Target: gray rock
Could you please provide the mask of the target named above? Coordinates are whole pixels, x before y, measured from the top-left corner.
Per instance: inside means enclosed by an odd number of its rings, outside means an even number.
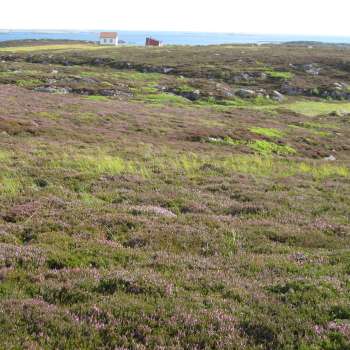
[[[332,84],[334,85],[333,86],[336,88],[342,89],[343,88],[342,84],[336,82]]]
[[[250,81],[254,78],[252,77],[247,73],[240,73],[239,75],[235,75],[233,78],[233,81],[236,83],[238,83],[242,81]]]
[[[329,156],[324,158],[324,160],[329,161],[335,161],[336,159],[336,157],[332,155]]]
[[[254,90],[244,89],[238,89],[240,90],[236,91],[236,95],[242,98],[252,98],[256,97],[256,92]]]
[[[307,256],[302,253],[297,252],[293,254],[292,253],[291,258],[294,260],[300,263],[306,262],[307,260]]]
[[[275,90],[275,92],[274,90],[271,96],[272,99],[279,102],[282,102],[284,99],[285,98],[283,94]]]
[[[286,83],[282,85],[281,89],[281,93],[292,96],[303,95],[305,92],[305,90],[301,88],[289,85],[290,84]]]
[[[115,90],[103,89],[99,91],[100,95],[103,96],[107,96],[112,97],[110,96],[115,96],[116,94]]]
[[[175,68],[166,67],[163,68],[163,73],[166,74],[170,73],[175,70],[173,69]]]
[[[94,84],[100,82],[97,80],[92,78],[86,77],[78,77],[81,79],[78,79],[82,82],[89,84]]]
[[[340,82],[335,82],[334,84],[333,82],[333,87],[336,89],[341,90],[348,89],[348,85],[346,83]]]
[[[157,85],[156,88],[161,91],[167,91],[168,89],[168,87],[160,85]]]
[[[308,74],[316,76],[319,75],[319,74],[321,70],[321,68],[320,68],[315,64],[307,64],[303,66],[304,71]]]
[[[103,60],[99,58],[96,58],[93,62],[94,65],[99,65],[103,64]]]
[[[34,89],[34,90],[38,92],[50,93],[63,94],[67,94],[71,91],[70,90],[69,88],[65,88],[49,87],[38,87]]]
[[[200,90],[193,90],[195,91],[184,92],[183,91],[180,95],[192,101],[196,101],[200,99],[201,95],[201,94]]]
[[[135,215],[146,214],[158,216],[162,216],[172,218],[178,216],[171,211],[162,207],[153,206],[149,206],[143,205],[145,206],[135,206],[130,208],[132,213]]]
[[[222,91],[222,93],[224,97],[229,98],[234,97],[234,95],[231,91],[227,90],[223,90],[225,91]]]
[[[228,98],[233,97],[234,95],[231,88],[225,85],[220,83],[216,83],[215,87],[222,95]]]

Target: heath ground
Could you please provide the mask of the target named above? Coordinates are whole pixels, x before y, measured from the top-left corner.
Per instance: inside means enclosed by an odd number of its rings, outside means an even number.
[[[28,42],[0,46],[0,329],[0,349],[350,349],[350,75],[350,51],[347,47],[298,45],[227,46],[145,48],[137,47],[102,48],[82,43]]]

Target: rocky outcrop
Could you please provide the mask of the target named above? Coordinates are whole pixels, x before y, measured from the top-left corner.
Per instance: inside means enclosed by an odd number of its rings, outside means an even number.
[[[283,94],[291,96],[303,96],[324,98],[338,100],[350,100],[350,90],[348,84],[336,82],[331,85],[324,86],[305,89],[297,86],[293,86],[288,83],[283,84],[280,90]]]
[[[48,87],[43,86],[41,87],[34,88],[34,91],[48,93],[64,94],[68,94],[68,93],[72,92],[72,89],[68,88]]]

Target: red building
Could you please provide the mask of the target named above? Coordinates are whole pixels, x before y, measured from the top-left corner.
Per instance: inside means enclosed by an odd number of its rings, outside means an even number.
[[[150,37],[147,37],[146,40],[146,44],[144,45],[149,46],[159,46],[157,47],[163,46],[163,43],[160,41]]]

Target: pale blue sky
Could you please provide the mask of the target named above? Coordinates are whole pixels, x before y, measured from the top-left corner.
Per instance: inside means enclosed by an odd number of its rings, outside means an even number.
[[[299,34],[342,35],[350,35],[349,15],[350,11],[350,0],[218,0],[214,1],[196,0],[129,0],[125,1],[109,0],[92,1],[88,0],[1,0],[0,23],[1,28],[14,29],[102,29],[139,30],[161,30],[229,32]]]

